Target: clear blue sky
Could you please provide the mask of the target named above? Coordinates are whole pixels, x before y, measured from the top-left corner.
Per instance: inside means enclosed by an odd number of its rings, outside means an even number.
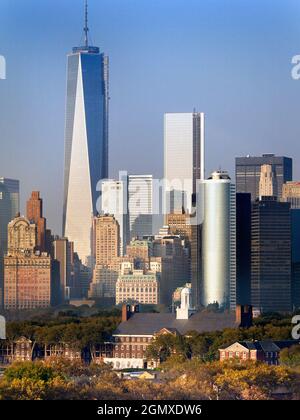
[[[300,54],[300,0],[89,0],[91,37],[95,43],[110,56],[111,99],[110,120],[110,176],[116,176],[118,169],[126,169],[132,173],[152,173],[156,176],[162,176],[163,146],[163,113],[170,111],[205,111],[207,118],[206,142],[207,152],[207,172],[220,166],[234,174],[234,156],[270,152],[294,157],[294,177],[300,179],[300,81],[294,81],[290,76],[292,55]],[[7,62],[7,81],[0,80],[0,175],[21,179],[23,209],[25,199],[33,188],[41,190],[50,227],[60,234],[63,179],[64,125],[66,54],[82,40],[83,14],[83,0],[0,0],[0,55],[5,55]]]

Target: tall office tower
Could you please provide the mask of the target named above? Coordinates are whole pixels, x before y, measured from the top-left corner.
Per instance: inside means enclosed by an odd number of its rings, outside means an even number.
[[[101,193],[101,214],[109,214],[113,215],[119,224],[120,230],[120,255],[122,256],[125,254],[129,236],[129,226],[128,203],[128,197],[127,176],[125,180],[105,180],[102,182]]]
[[[166,222],[169,227],[170,234],[179,236],[183,239],[185,244],[185,249],[187,250],[189,265],[189,270],[190,272],[189,279],[187,279],[187,283],[191,282],[192,275],[191,258],[192,236],[192,222],[191,215],[185,213],[182,211],[179,213],[173,213],[166,215]]]
[[[202,242],[202,262],[203,268],[201,297],[201,303],[206,306],[217,302],[221,308],[229,308],[233,303],[233,297],[230,292],[233,286],[234,270],[235,253],[232,253],[236,242],[232,243],[234,236],[234,220],[232,216],[234,212],[232,199],[233,189],[230,178],[227,172],[221,171],[215,171],[207,180],[203,181],[202,190],[203,219]]]
[[[202,223],[196,223],[192,225],[191,251],[191,277],[192,293],[193,303],[194,307],[199,308],[201,305],[201,289],[203,280],[202,279],[203,274],[202,265]]]
[[[192,229],[191,216],[181,211],[181,212],[177,213],[173,213],[166,215],[166,223],[169,227],[170,231],[170,233],[174,235],[178,235],[184,238],[188,244],[190,243],[192,234]]]
[[[161,303],[170,306],[172,305],[172,295],[175,289],[182,286],[187,283],[187,280],[190,276],[190,270],[188,256],[184,245],[184,241],[179,236],[169,235],[162,238],[158,238],[153,241],[153,257],[151,258],[150,267],[153,270],[161,272],[161,288],[160,286],[161,294]],[[156,269],[154,268],[155,264],[158,265]]]
[[[58,265],[52,261],[50,256],[46,253],[35,252],[37,243],[36,238],[36,225],[29,222],[29,220],[23,217],[17,217],[8,224],[8,251],[4,259],[4,308],[10,310],[44,308],[49,306],[58,302],[59,286],[59,278]]]
[[[251,283],[252,305],[262,312],[289,312],[292,306],[291,303],[291,223],[290,204],[278,202],[275,197],[263,197],[261,201],[257,200],[252,206],[251,239]]]
[[[292,208],[291,211],[291,227],[292,233],[291,237],[292,247],[292,301],[293,309],[300,309],[300,208]]]
[[[236,271],[237,303],[241,305],[251,304],[251,193],[238,193],[236,196]]]
[[[273,169],[272,165],[268,165],[266,164],[261,166],[261,171],[259,185],[259,197],[268,196],[278,196],[277,179]]]
[[[53,242],[53,254],[55,260],[59,262],[60,274],[60,300],[63,302],[70,299],[72,295],[72,290],[71,290],[74,286],[74,275],[75,277],[74,268],[74,254],[73,249],[74,247],[72,242],[69,242],[67,238],[56,238]]]
[[[196,181],[204,178],[204,113],[167,113],[164,117],[164,175],[165,185],[164,198],[165,202],[164,209],[165,214],[172,213],[183,209],[187,212],[192,213],[192,208],[193,196],[196,192]]]
[[[153,241],[147,239],[141,240],[137,239],[133,239],[127,247],[127,251],[126,253],[127,257],[134,259],[134,265],[136,269],[149,269],[150,265],[150,259],[153,254]]]
[[[236,309],[237,290],[236,279],[237,260],[236,259],[236,188],[234,184],[231,184],[230,189],[230,286],[229,284],[230,290],[230,308],[234,310]]]
[[[120,229],[117,220],[111,215],[101,215],[94,218],[93,228],[94,244],[94,252],[95,266],[93,274],[93,278],[90,289],[89,296],[92,297],[102,297],[115,298],[115,286],[118,275],[118,269],[117,271],[118,263],[116,260],[120,254]]]
[[[129,199],[128,203],[129,213],[130,240],[136,237],[140,237],[152,235],[153,231],[153,175],[129,175],[128,180],[128,193]]]
[[[46,220],[43,216],[43,202],[40,196],[40,192],[33,191],[30,198],[27,202],[27,218],[30,222],[35,224],[37,229],[37,247],[40,251],[44,252],[46,247]]]
[[[64,204],[63,217],[63,236],[74,242],[74,249],[78,254],[83,264],[90,265],[92,216],[97,214],[96,204],[97,200],[97,182],[108,177],[108,58],[101,53],[98,47],[90,46],[88,37],[87,10],[86,8],[85,35],[85,41],[84,46],[73,48],[72,53],[68,55],[66,113],[65,142]]]
[[[299,181],[297,182],[287,182],[283,184],[282,191],[282,201],[285,202],[289,202],[291,206],[291,209],[300,209],[300,183]]]
[[[249,156],[245,157],[236,157],[236,183],[237,193],[251,193],[251,200],[254,201],[259,197],[259,185],[261,174],[261,167],[264,165],[271,165],[275,179],[276,191],[274,191],[274,195],[281,199],[282,191],[282,185],[286,182],[292,180],[292,173],[293,167],[291,158],[283,157],[278,157],[273,154],[265,154],[260,157],[253,157]]]
[[[8,224],[19,212],[19,181],[2,177],[0,177],[0,308],[2,307],[3,301],[3,269],[4,271],[3,262],[3,258],[7,250],[7,228]]]

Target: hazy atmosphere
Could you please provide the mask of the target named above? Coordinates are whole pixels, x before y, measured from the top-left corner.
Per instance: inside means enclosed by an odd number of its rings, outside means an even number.
[[[163,171],[163,112],[203,111],[206,115],[206,176],[214,168],[228,169],[234,177],[234,157],[249,154],[276,153],[294,158],[294,179],[299,179],[300,129],[299,107],[300,97],[300,82],[291,78],[292,57],[300,53],[300,27],[299,22],[300,4],[297,0],[89,0],[89,23],[91,39],[110,57],[110,177],[116,177],[119,169],[133,173],[149,173],[161,178]],[[0,136],[1,141],[0,176],[21,179],[22,210],[31,190],[41,190],[48,224],[57,233],[61,233],[64,152],[64,126],[66,75],[66,56],[73,47],[82,44],[83,0],[0,0],[0,54],[5,57],[7,65],[7,80],[0,80]]]

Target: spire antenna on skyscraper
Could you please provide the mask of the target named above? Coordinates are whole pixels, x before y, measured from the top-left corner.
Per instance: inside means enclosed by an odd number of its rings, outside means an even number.
[[[85,46],[88,47],[88,34],[89,30],[88,25],[88,0],[85,0],[85,24],[84,28],[85,38]]]

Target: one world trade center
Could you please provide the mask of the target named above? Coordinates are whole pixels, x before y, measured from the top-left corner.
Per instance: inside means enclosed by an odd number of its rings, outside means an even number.
[[[108,104],[109,100],[108,91],[108,57],[101,53],[98,47],[89,45],[87,11],[87,1],[85,12],[84,45],[80,47],[75,47],[68,56],[65,137],[64,197],[63,220],[63,235],[74,243],[74,249],[84,265],[90,265],[92,217],[96,214],[97,188],[98,181],[108,177]]]

